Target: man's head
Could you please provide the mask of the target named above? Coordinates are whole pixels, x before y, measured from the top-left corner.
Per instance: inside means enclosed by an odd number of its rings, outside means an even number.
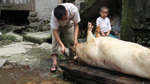
[[[59,20],[64,21],[68,19],[68,12],[64,6],[62,5],[58,5],[54,10],[54,16]]]
[[[107,17],[109,10],[107,7],[103,6],[102,8],[101,6],[99,13],[101,16],[103,18]]]

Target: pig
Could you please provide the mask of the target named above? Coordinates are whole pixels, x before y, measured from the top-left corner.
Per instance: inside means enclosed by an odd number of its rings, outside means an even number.
[[[145,78],[150,79],[150,49],[140,45],[139,44],[125,41],[110,37],[99,37],[95,38],[92,33],[91,31],[88,31],[87,37],[87,41],[84,43],[80,43],[78,44],[74,47],[72,47],[73,51],[75,52],[79,59],[90,65],[98,67],[104,68],[121,72],[127,74],[134,75],[136,76]]]

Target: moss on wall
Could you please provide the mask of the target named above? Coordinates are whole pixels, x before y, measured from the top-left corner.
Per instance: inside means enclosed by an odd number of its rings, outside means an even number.
[[[121,35],[121,39],[124,40],[132,41],[136,43],[138,43],[145,46],[150,46],[150,19],[149,15],[150,11],[148,11],[149,9],[149,4],[146,3],[150,3],[150,1],[148,0],[122,0],[122,22]]]
[[[133,1],[129,0],[122,0],[122,19],[121,23],[122,21],[121,35],[121,39],[123,40],[127,40],[128,41],[132,39],[133,35],[133,31],[131,27],[131,23],[133,22],[133,17],[134,13],[133,8],[133,3],[134,5]]]

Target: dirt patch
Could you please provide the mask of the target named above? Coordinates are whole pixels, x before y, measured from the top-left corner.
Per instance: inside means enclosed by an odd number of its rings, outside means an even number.
[[[39,67],[40,68],[35,68],[33,69],[29,67],[31,66],[19,65],[15,64],[17,65],[15,65],[11,63],[7,62],[2,68],[0,71],[0,84],[70,84],[72,83],[62,80],[62,72],[59,68],[59,72],[58,70],[57,73],[50,73],[49,70],[43,70]]]

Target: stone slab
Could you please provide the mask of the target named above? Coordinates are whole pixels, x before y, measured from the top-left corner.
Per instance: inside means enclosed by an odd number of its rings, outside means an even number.
[[[7,60],[8,59],[0,59],[0,68],[4,65]]]
[[[41,32],[29,33],[28,33],[22,37],[24,37],[24,41],[25,40],[32,42],[41,44],[42,43],[47,41],[47,40],[52,38],[51,35],[51,31],[45,31]]]

